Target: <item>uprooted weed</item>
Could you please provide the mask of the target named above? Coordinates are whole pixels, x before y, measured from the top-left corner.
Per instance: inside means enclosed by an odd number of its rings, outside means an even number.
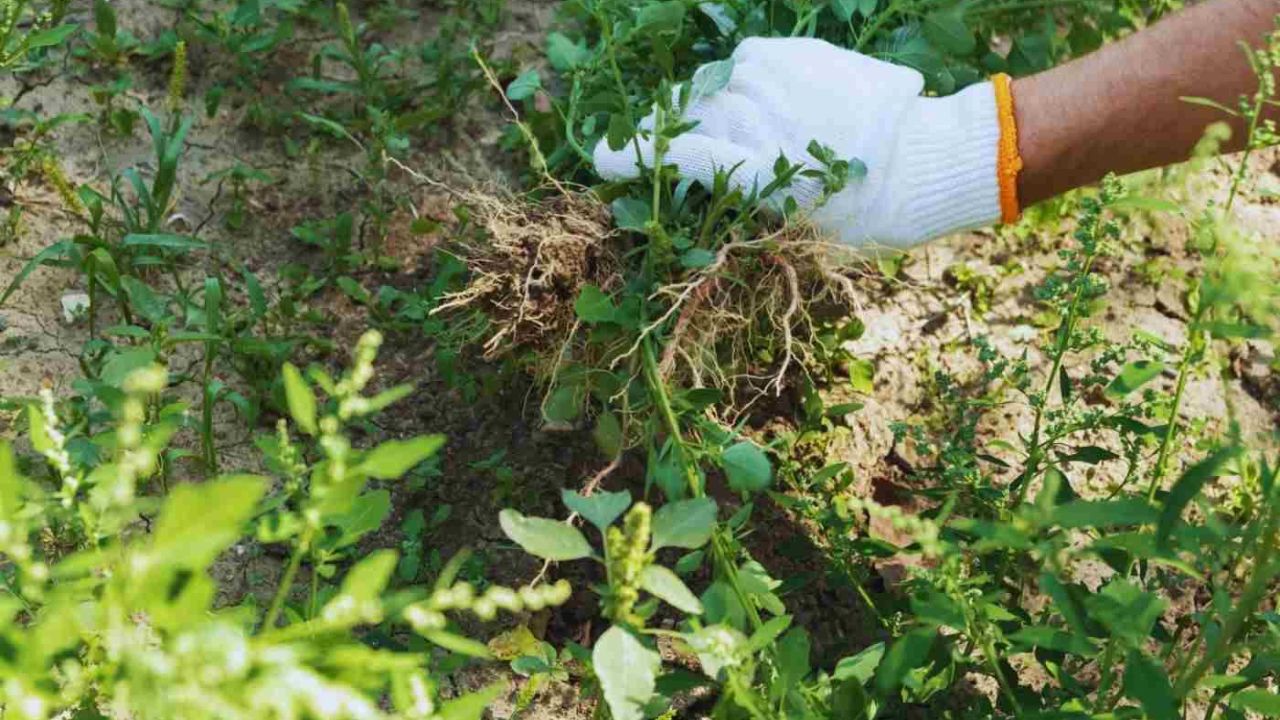
[[[552,388],[565,368],[577,365],[618,369],[635,363],[642,342],[659,331],[665,335],[659,365],[661,377],[680,386],[720,389],[730,401],[718,411],[732,417],[766,394],[780,394],[798,374],[828,374],[842,342],[858,322],[850,319],[861,306],[854,277],[862,272],[847,250],[824,241],[812,228],[797,223],[722,245],[708,264],[647,288],[628,287],[624,278],[626,258],[635,254],[633,238],[614,228],[608,207],[590,193],[561,192],[540,200],[476,190],[457,193],[467,210],[449,249],[463,261],[470,273],[466,285],[444,297],[433,313],[446,316],[479,311],[491,328],[480,350],[488,361],[529,352],[532,374]],[[604,332],[588,327],[608,315],[623,332]],[[600,290],[601,304],[591,303],[592,289]],[[648,307],[648,322],[641,322],[640,305]],[[615,304],[607,299],[611,294],[623,297]]]

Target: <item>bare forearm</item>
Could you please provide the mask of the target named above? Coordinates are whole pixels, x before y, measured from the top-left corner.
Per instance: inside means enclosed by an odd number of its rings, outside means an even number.
[[[1239,44],[1262,45],[1280,11],[1280,0],[1211,0],[1162,21],[1122,41],[1076,61],[1015,83],[1019,145],[1025,165],[1019,181],[1019,197],[1025,206],[1097,180],[1112,171],[1121,174],[1185,161],[1209,124],[1228,118],[1214,109],[1182,102],[1181,97],[1204,97],[1234,108],[1240,96],[1254,92],[1258,82]],[[1237,124],[1229,150],[1243,147],[1245,128]]]

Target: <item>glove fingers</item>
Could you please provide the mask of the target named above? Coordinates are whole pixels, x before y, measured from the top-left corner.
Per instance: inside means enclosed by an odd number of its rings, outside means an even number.
[[[747,76],[767,76],[782,79],[791,87],[829,90],[833,77],[844,83],[852,83],[853,88],[846,87],[839,89],[842,94],[854,93],[858,94],[891,91],[917,97],[925,85],[923,75],[915,69],[886,62],[812,38],[748,38],[740,43],[733,53],[736,75],[739,67],[748,66]]]

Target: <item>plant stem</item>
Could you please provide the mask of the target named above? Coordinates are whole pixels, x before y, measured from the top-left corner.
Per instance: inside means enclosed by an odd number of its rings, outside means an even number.
[[[308,551],[313,531],[309,526],[304,532],[296,546],[282,577],[263,624],[263,628],[267,630],[273,629],[299,569],[303,555]]]
[[[1199,353],[1196,340],[1189,337],[1181,358],[1176,387],[1167,425],[1156,459],[1147,496],[1149,501],[1154,499],[1167,468],[1170,453],[1173,446],[1173,440],[1177,433],[1180,408],[1194,360]],[[1199,309],[1188,325],[1189,332],[1196,332],[1203,311]]]
[[[668,391],[659,371],[656,358],[650,337],[641,344],[646,382],[665,425],[680,454],[681,462],[691,494],[695,497],[705,497],[705,489],[696,468],[691,460],[692,454],[687,450],[680,429],[678,419],[671,405]],[[719,573],[730,586],[743,608],[753,628],[759,628],[763,623],[756,608],[742,588],[737,575],[737,567],[723,529],[718,524],[711,540],[712,555]]]

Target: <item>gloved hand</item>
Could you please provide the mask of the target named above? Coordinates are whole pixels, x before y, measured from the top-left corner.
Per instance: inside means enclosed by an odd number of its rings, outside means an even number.
[[[994,84],[984,82],[945,99],[920,97],[925,82],[918,72],[836,47],[821,40],[801,38],[749,38],[736,47],[731,79],[722,91],[691,101],[683,116],[700,124],[672,141],[663,163],[676,165],[680,174],[709,187],[717,169],[727,170],[741,163],[730,180],[745,189],[766,186],[773,178],[772,167],[781,152],[788,160],[818,166],[806,149],[813,139],[833,149],[839,158],[862,160],[868,172],[814,210],[822,189],[820,180],[797,176],[786,191],[819,227],[852,246],[882,245],[905,248],[957,231],[990,225],[1002,217],[998,161],[1001,127]],[[633,143],[615,152],[602,140],[593,153],[598,174],[610,180],[633,178],[640,174]],[[653,164],[653,141],[640,137],[641,157],[646,166]],[[652,128],[652,116],[641,126]]]

